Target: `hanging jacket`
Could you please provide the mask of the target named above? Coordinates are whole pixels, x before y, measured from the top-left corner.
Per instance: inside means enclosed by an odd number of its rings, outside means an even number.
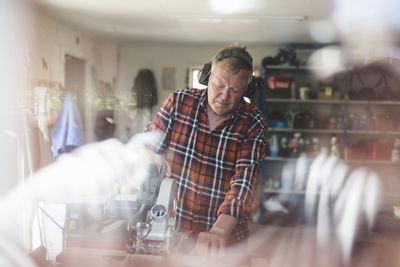
[[[52,144],[51,148],[55,159],[59,154],[63,153],[67,153],[80,145],[84,144],[84,132],[82,120],[78,108],[76,104],[71,97],[70,93],[67,92],[59,115],[52,131]]]

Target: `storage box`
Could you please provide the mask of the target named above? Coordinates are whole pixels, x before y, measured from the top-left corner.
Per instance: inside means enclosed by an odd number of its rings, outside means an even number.
[[[289,77],[281,76],[270,76],[268,79],[268,85],[269,89],[290,89],[292,81],[293,80]]]

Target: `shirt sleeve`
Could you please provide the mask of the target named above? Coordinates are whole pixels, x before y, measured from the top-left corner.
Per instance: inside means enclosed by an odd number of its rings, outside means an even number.
[[[171,134],[173,127],[175,107],[175,95],[171,94],[164,102],[157,115],[153,120],[154,121],[149,122],[145,129],[146,132],[153,131],[157,131],[161,133],[161,138],[160,142],[156,146],[156,152],[161,153],[165,152],[166,148],[168,148]]]
[[[259,177],[262,160],[266,154],[266,137],[267,127],[263,118],[260,118],[259,122],[254,124],[253,125],[248,132],[249,133],[245,141],[243,142],[236,162],[235,173],[230,182],[230,190],[226,193],[225,198],[218,210],[218,216],[222,213],[238,218],[239,223],[247,221],[250,216],[255,198],[256,192],[255,186],[256,187]]]

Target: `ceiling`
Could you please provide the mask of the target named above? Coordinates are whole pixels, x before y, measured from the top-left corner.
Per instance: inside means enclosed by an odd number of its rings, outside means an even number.
[[[103,38],[111,39],[121,42],[139,42],[143,41],[189,43],[217,43],[238,42],[248,44],[283,43],[283,42],[302,43],[315,41],[310,35],[310,26],[317,25],[320,21],[329,19],[332,8],[332,0],[147,0],[143,1],[131,0],[31,0],[45,13],[61,22]]]

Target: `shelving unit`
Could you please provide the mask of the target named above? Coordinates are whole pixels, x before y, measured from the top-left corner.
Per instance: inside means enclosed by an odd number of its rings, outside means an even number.
[[[265,101],[271,103],[295,103],[316,104],[337,104],[346,105],[344,104],[351,105],[400,105],[400,101],[372,101],[350,100],[335,100],[313,99],[304,100],[298,99],[293,99],[273,98],[269,98]]]
[[[303,195],[307,192],[304,191],[296,190],[288,190],[276,189],[272,189],[264,188],[264,193],[268,193],[272,194],[270,193],[287,194],[296,194]]]
[[[296,132],[305,133],[329,134],[344,134],[344,130],[332,129],[310,129],[288,128],[280,128],[270,127],[272,128],[268,128],[269,132],[283,132],[292,133]],[[400,136],[400,131],[388,131],[366,130],[346,130],[346,133],[352,135],[377,135]]]
[[[399,166],[400,168],[400,162],[396,162],[385,160],[379,160],[381,161],[373,160],[347,160],[348,163],[361,164],[367,164],[365,165],[374,164],[381,164]],[[269,156],[265,157],[265,160],[270,161],[281,162],[296,161],[297,159],[298,158],[279,157],[272,157]]]
[[[268,129],[270,133],[271,132],[281,132],[292,133],[296,132],[305,133],[327,134],[343,134],[343,130],[333,129],[307,129],[289,128],[276,128],[272,127]]]
[[[337,109],[342,111],[344,117],[347,119],[352,109],[372,108],[387,109],[396,109],[400,110],[400,101],[356,100],[342,99],[338,100],[334,99],[305,99],[267,98],[268,82],[268,78],[271,73],[285,73],[292,77],[300,75],[312,79],[312,69],[303,67],[298,68],[291,66],[272,66],[264,69],[264,89],[261,95],[262,99],[261,106],[263,113],[268,117],[267,109],[275,105],[282,109],[284,107],[291,107],[312,108],[316,110],[325,109]],[[305,135],[324,136],[327,138],[331,135],[339,136],[342,140],[341,145],[341,155],[345,154],[343,149],[349,145],[350,140],[362,138],[380,139],[385,138],[389,139],[400,138],[400,130],[380,131],[382,130],[367,130],[361,129],[357,130],[349,129],[346,122],[342,129],[330,129],[322,127],[301,129],[295,128],[287,128],[269,127],[269,134],[286,135],[300,133]],[[260,223],[264,223],[264,215],[265,211],[263,205],[265,199],[265,195],[273,195],[277,194],[292,195],[299,197],[304,197],[305,192],[301,190],[292,190],[284,189],[266,188],[266,184],[269,167],[272,165],[282,165],[288,162],[295,162],[297,158],[277,157],[266,156],[263,160],[262,167],[261,192]],[[387,160],[373,160],[367,159],[363,160],[349,159],[345,159],[349,165],[358,166],[362,165],[371,167],[395,169],[400,171],[400,163]],[[348,83],[346,76],[344,79],[344,85],[342,89],[342,95],[347,95],[348,89]]]

